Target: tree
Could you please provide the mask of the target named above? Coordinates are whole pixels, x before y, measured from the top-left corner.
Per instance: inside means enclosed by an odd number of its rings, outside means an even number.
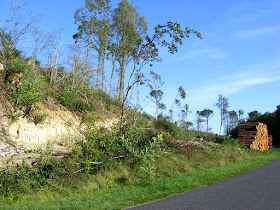
[[[152,78],[151,85],[153,89],[149,94],[150,97],[147,98],[149,98],[154,102],[156,106],[155,111],[155,116],[156,120],[158,116],[158,109],[164,109],[166,108],[164,104],[159,102],[162,100],[163,95],[163,91],[159,89],[164,83],[162,82],[161,77],[160,75],[152,71],[151,70],[150,74]]]
[[[113,30],[115,34],[115,43],[119,49],[117,57],[117,60],[119,64],[119,68],[118,97],[119,100],[124,97],[124,82],[125,70],[131,58],[133,49],[137,48],[141,45],[145,35],[147,31],[147,26],[146,21],[144,17],[140,15],[136,8],[131,5],[127,0],[123,0],[118,4],[118,8],[114,9],[112,16],[112,24]]]
[[[249,113],[248,112],[249,117],[247,121],[248,122],[261,122],[266,124],[268,128],[268,133],[273,136],[273,142],[275,143],[279,143],[280,141],[280,105],[278,105],[276,111],[275,111],[272,113],[267,112],[263,114],[262,114],[256,110]]]
[[[182,99],[185,99],[186,97],[186,93],[184,89],[183,89],[181,85],[178,89],[178,91],[175,97],[172,105],[170,111],[169,109],[170,117],[170,118],[172,122],[173,108],[175,104],[179,107],[180,107],[181,103],[179,99],[178,98],[178,97]]]
[[[181,110],[181,127],[185,127],[183,126],[187,127],[187,119],[188,113],[191,113],[191,111],[189,111],[189,106],[190,105],[186,104],[182,107],[184,108]]]
[[[227,109],[229,106],[229,104],[228,99],[223,96],[224,95],[219,94],[218,97],[217,103],[214,104],[215,108],[216,106],[220,111],[220,118],[221,116],[220,121],[221,119],[220,128],[220,136],[221,134],[221,129],[223,125],[223,122],[225,119],[227,111]]]
[[[23,57],[22,53],[25,46],[26,40],[28,37],[29,43],[28,47],[29,51],[33,51],[30,48],[35,41],[35,37],[39,34],[39,30],[36,28],[36,24],[38,18],[36,18],[29,13],[28,15],[25,9],[27,4],[25,3],[20,5],[16,4],[12,4],[10,9],[12,16],[3,21],[0,25],[0,61],[4,66],[4,70],[1,74],[0,81],[9,77],[11,73],[20,71],[17,69],[12,69],[11,63],[12,65],[13,60],[18,59],[18,61]],[[34,55],[34,51],[30,53]],[[33,47],[37,48],[38,46]]]
[[[201,123],[205,121],[201,118],[202,116],[200,111],[198,111],[196,112],[197,116],[196,122],[197,126],[197,131],[200,131],[201,127]]]
[[[162,61],[158,56],[159,55],[157,45],[162,45],[160,46],[168,47],[168,51],[173,54],[173,53],[177,52],[177,47],[178,49],[177,43],[182,44],[182,38],[189,37],[189,33],[195,33],[200,39],[201,37],[200,33],[196,31],[190,30],[186,27],[186,31],[182,30],[180,25],[177,23],[167,22],[167,25],[159,25],[155,27],[155,33],[152,37],[146,36],[145,40],[139,39],[140,42],[132,48],[131,53],[132,58],[134,65],[133,69],[131,73],[128,81],[128,85],[126,89],[126,93],[120,89],[124,93],[122,97],[123,98],[122,103],[122,109],[121,120],[124,112],[124,105],[127,98],[129,92],[132,91],[135,84],[139,84],[141,85],[146,84],[152,91],[152,87],[150,81],[141,70],[146,64],[150,64],[152,67],[152,63]],[[181,86],[179,92],[181,97],[185,98],[185,92]],[[163,38],[166,33],[170,36],[167,40],[163,39]],[[175,98],[175,103],[180,106],[180,101]],[[124,78],[120,79],[119,76],[119,85]],[[120,55],[122,55],[121,48],[120,49]],[[119,64],[123,64],[123,62],[119,62]],[[122,96],[119,94],[119,98]],[[121,87],[124,88],[124,86]]]
[[[204,117],[206,121],[207,127],[207,134],[209,130],[208,126],[209,118],[213,116],[213,110],[207,109],[202,110],[204,111],[200,111],[200,116]]]
[[[108,40],[110,28],[110,22],[109,18],[111,6],[110,4],[110,0],[85,0],[85,6],[81,8],[76,11],[74,16],[76,25],[78,23],[78,32],[72,36],[76,41],[81,40],[86,44],[86,70],[88,67],[90,50],[93,49],[97,52],[98,56],[98,62],[96,78],[96,86],[99,87],[99,80],[100,68],[102,72],[102,82],[101,87],[103,91],[104,89],[105,74],[104,69],[105,63],[106,49],[108,45]]]
[[[233,111],[227,111],[226,116],[226,128],[225,130],[227,134],[230,134],[231,130],[235,128],[238,124],[238,115],[236,111],[232,110]]]
[[[160,102],[163,96],[163,91],[161,90],[153,90],[149,93],[150,97],[149,98],[154,102],[156,106],[155,116],[156,120],[158,116],[158,109],[165,109],[165,105],[161,103]]]
[[[118,51],[119,51],[118,47],[117,47],[116,43],[109,43],[108,48],[107,59],[111,61],[112,63],[112,68],[110,80],[109,91],[109,95],[111,96],[113,80],[115,71],[116,71],[116,65],[117,57],[119,53]]]
[[[238,122],[244,121],[243,120],[244,110],[240,109],[236,110],[238,111]]]
[[[249,113],[248,114],[249,117],[247,121],[250,122],[258,122],[259,121],[261,117],[261,113],[260,113],[256,110],[254,111],[253,111]]]

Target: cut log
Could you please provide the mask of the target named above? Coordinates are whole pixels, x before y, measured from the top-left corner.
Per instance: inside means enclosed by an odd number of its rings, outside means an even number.
[[[271,136],[271,141],[268,135],[267,125],[259,122],[260,123],[245,123],[241,124],[240,131],[238,137],[239,143],[244,145],[245,146],[250,147],[253,149],[263,151],[269,150],[272,146],[272,138]]]

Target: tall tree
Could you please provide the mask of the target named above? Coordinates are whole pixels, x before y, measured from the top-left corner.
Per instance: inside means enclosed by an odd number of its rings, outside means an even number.
[[[155,117],[157,120],[158,116],[158,109],[165,109],[165,105],[161,103],[160,102],[163,96],[163,91],[161,90],[153,90],[149,93],[150,97],[149,98],[154,102],[156,106]]]
[[[116,67],[117,57],[119,53],[118,50],[119,52],[118,45],[117,47],[116,43],[111,43],[111,40],[108,46],[108,48],[107,59],[111,61],[112,65],[112,69],[111,73],[109,89],[109,95],[111,96],[113,82],[114,74],[116,70]]]
[[[172,120],[173,112],[173,108],[175,104],[180,107],[181,103],[179,99],[178,98],[178,97],[182,99],[185,99],[186,97],[186,93],[182,86],[181,85],[178,89],[178,91],[175,97],[170,110],[169,110],[171,122]]]
[[[185,126],[186,128],[187,126],[187,119],[188,113],[191,113],[191,111],[189,111],[189,106],[190,105],[186,104],[182,107],[184,108],[181,110],[181,127]]]
[[[139,43],[134,46],[130,52],[133,60],[134,66],[129,78],[128,83],[125,94],[123,94],[122,107],[122,117],[124,112],[124,105],[129,92],[133,90],[133,86],[136,84],[141,84],[139,85],[145,84],[149,86],[152,91],[152,86],[147,78],[141,70],[145,65],[150,64],[151,67],[154,62],[159,62],[162,60],[157,56],[159,55],[157,45],[168,47],[168,51],[172,54],[177,52],[178,47],[178,43],[182,45],[182,39],[188,37],[190,33],[195,33],[200,39],[201,37],[200,33],[196,31],[190,30],[187,27],[184,31],[178,23],[167,22],[167,25],[159,25],[155,27],[155,33],[152,37],[146,36],[145,40],[139,39]],[[181,86],[179,90],[181,97],[185,98],[185,92]],[[175,103],[180,106],[180,100],[175,98]],[[168,39],[164,39],[164,35],[168,35]],[[119,78],[119,84],[122,82]],[[119,54],[122,55],[122,53]],[[121,97],[121,95],[118,96]]]
[[[248,112],[249,117],[248,122],[258,122],[259,121],[261,117],[261,113],[260,113],[256,110],[254,111],[253,111],[249,113]]]
[[[209,128],[208,130],[209,118],[213,116],[213,110],[207,109],[202,110],[204,111],[200,111],[200,115],[205,118],[207,126],[207,134],[209,130]]]
[[[149,94],[150,97],[149,97],[155,104],[155,117],[157,120],[158,116],[158,109],[164,109],[166,108],[164,104],[160,103],[163,97],[163,91],[159,89],[164,83],[162,82],[161,77],[160,75],[152,71],[151,70],[150,74],[152,78],[151,85],[153,89]]]
[[[96,86],[99,87],[99,81],[100,71],[102,71],[102,90],[104,90],[104,84],[105,76],[104,67],[105,63],[106,49],[108,44],[108,40],[110,28],[110,8],[111,10],[110,0],[85,0],[85,6],[81,8],[76,11],[74,16],[76,25],[78,23],[78,32],[73,35],[73,37],[76,41],[80,40],[85,43],[86,47],[86,69],[88,68],[90,53],[91,49],[93,49],[97,52],[98,56],[98,62],[96,78]]]
[[[220,136],[221,134],[221,129],[227,113],[227,108],[228,110],[229,104],[228,99],[223,96],[224,95],[219,94],[218,97],[217,103],[214,104],[215,108],[216,106],[220,111],[220,118],[221,116],[220,121],[221,119],[220,128]]]
[[[197,131],[200,131],[201,127],[201,123],[205,121],[202,119],[202,116],[200,111],[197,111],[196,113],[197,117],[196,117]]]
[[[236,111],[232,110],[233,111],[228,111],[226,114],[226,128],[225,130],[227,134],[230,134],[231,130],[237,126],[238,124],[238,116]]]
[[[132,54],[132,50],[136,48],[141,45],[144,37],[147,31],[147,26],[145,18],[137,11],[137,8],[133,7],[133,5],[126,0],[123,0],[118,4],[118,8],[114,9],[112,17],[113,22],[112,24],[116,37],[115,41],[119,49],[118,59],[117,60],[119,64],[119,73],[118,98],[119,100],[124,97],[124,82],[125,70],[131,58]]]
[[[240,109],[236,110],[238,111],[237,115],[238,113],[238,122],[241,122],[243,120],[244,110]]]

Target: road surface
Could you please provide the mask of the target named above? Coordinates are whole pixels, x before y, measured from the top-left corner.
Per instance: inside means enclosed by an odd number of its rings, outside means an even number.
[[[246,173],[208,186],[177,195],[164,199],[131,208],[133,210],[164,210],[197,209],[219,209],[223,210],[228,209],[253,209],[280,210],[280,158],[278,160]]]

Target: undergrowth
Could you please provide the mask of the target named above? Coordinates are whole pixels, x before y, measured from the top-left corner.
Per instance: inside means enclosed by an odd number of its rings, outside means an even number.
[[[224,137],[224,143],[205,148],[196,147],[184,154],[171,147],[166,146],[160,133],[148,132],[142,129],[137,129],[131,120],[127,118],[127,123],[122,127],[117,126],[110,131],[97,127],[93,124],[87,129],[87,140],[77,140],[73,146],[71,155],[67,158],[60,160],[55,159],[52,155],[51,146],[45,151],[40,151],[42,157],[40,161],[31,166],[27,166],[23,160],[22,165],[14,165],[12,159],[7,162],[5,167],[0,170],[0,196],[3,202],[14,202],[21,199],[26,194],[37,196],[42,192],[48,192],[57,194],[62,196],[69,193],[90,192],[97,190],[129,185],[139,183],[148,183],[154,180],[165,178],[180,174],[187,174],[192,172],[239,162],[257,156],[265,154],[238,146],[237,142],[229,137]]]

